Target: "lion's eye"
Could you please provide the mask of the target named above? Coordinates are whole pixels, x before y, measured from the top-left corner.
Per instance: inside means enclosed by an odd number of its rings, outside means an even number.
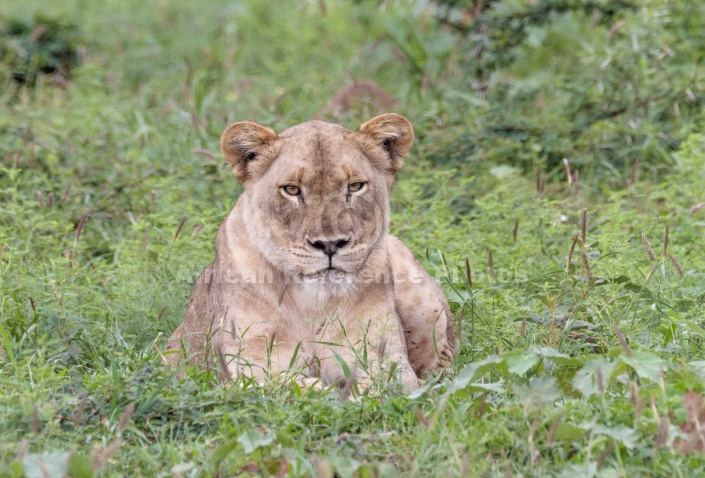
[[[348,192],[351,193],[358,192],[362,190],[366,183],[362,182],[353,182],[348,185]]]
[[[282,186],[282,188],[286,194],[293,196],[298,196],[301,192],[300,188],[298,186],[290,185],[285,185],[287,186]]]

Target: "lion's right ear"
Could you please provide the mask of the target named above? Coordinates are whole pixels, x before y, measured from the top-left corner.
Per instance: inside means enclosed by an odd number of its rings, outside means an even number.
[[[232,166],[234,175],[244,184],[249,179],[257,177],[260,173],[264,172],[269,164],[274,158],[275,154],[273,146],[277,136],[273,130],[250,121],[242,121],[230,125],[222,134],[220,144],[221,149],[228,163]]]

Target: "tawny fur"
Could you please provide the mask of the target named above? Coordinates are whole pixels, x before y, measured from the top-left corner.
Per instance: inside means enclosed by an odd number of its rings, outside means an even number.
[[[252,122],[235,123],[225,130],[220,147],[246,189],[217,232],[215,258],[194,284],[184,322],[177,328],[167,343],[167,360],[176,366],[184,362],[205,367],[220,363],[222,378],[231,380],[240,374],[260,378],[288,371],[290,366],[332,384],[345,378],[339,359],[365,384],[389,370],[393,361],[405,391],[413,389],[426,371],[449,368],[455,356],[453,325],[448,303],[437,283],[430,277],[400,240],[388,234],[390,188],[413,139],[413,129],[405,117],[387,113],[365,123],[355,132],[334,124],[315,121],[300,124],[277,135],[272,130]],[[320,249],[325,240],[341,245],[331,257]],[[296,186],[301,194],[289,195],[284,186]],[[351,192],[350,184],[363,183],[361,190]]]

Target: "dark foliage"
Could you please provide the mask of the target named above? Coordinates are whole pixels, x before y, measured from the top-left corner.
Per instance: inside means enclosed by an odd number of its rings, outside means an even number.
[[[40,74],[57,74],[65,78],[70,77],[70,72],[79,62],[77,50],[80,40],[78,30],[75,25],[61,19],[38,15],[31,21],[24,21],[16,19],[12,19],[0,24],[0,64],[4,65],[16,83],[34,86]]]

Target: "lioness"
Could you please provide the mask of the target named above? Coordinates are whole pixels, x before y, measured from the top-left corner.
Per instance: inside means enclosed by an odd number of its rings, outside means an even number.
[[[429,276],[399,239],[388,234],[390,188],[414,137],[410,122],[398,114],[384,114],[367,121],[355,132],[334,124],[314,120],[293,127],[278,135],[270,129],[250,121],[233,123],[224,132],[219,146],[245,190],[217,232],[215,260],[203,271],[192,291],[185,319],[169,339],[167,361],[178,364],[184,351],[190,365],[212,365],[218,356],[223,380],[231,380],[240,374],[258,378],[296,368],[329,383],[341,382],[352,374],[367,386],[377,373],[386,380],[394,369],[406,391],[419,387],[418,377],[428,370],[440,370],[450,365],[455,355],[455,342],[449,305],[437,283]]]

